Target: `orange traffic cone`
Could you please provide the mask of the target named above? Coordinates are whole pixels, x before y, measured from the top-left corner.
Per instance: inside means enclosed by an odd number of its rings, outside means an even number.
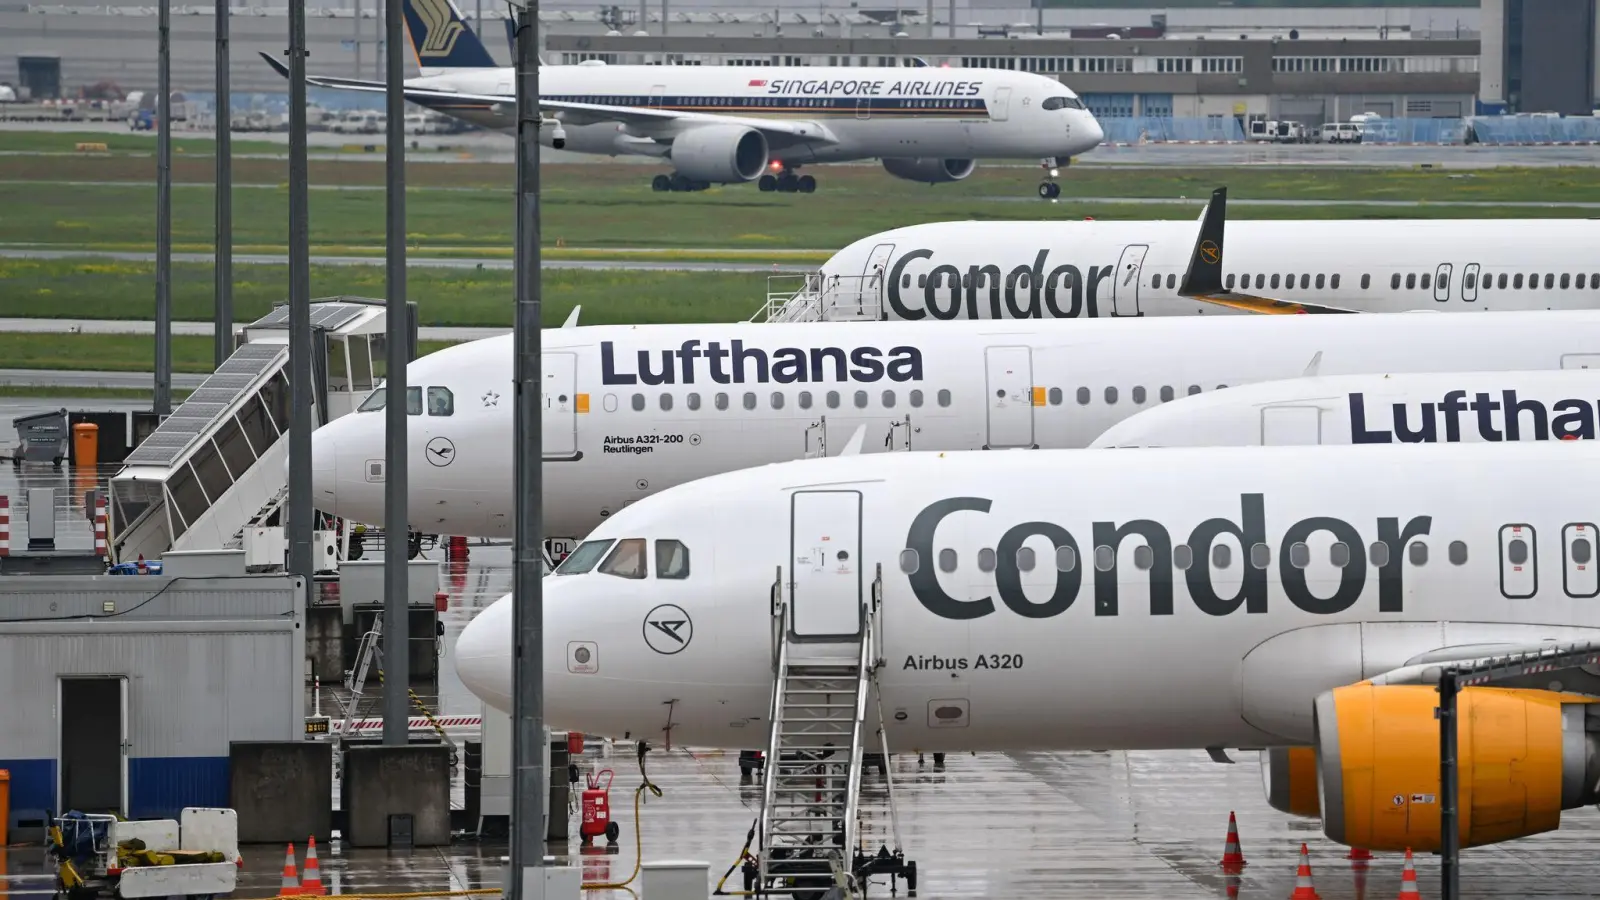
[[[1237,832],[1235,813],[1230,812],[1223,856],[1219,865],[1225,868],[1239,868],[1247,865],[1242,853]]]
[[[1420,900],[1420,893],[1418,889],[1416,874],[1410,848],[1406,848],[1405,861],[1400,891],[1398,895],[1398,900]]]
[[[324,887],[320,875],[320,868],[316,850],[314,834],[308,838],[308,849],[305,864],[305,874],[300,886],[300,895],[305,896],[325,896],[327,892]]]
[[[301,894],[301,889],[296,871],[295,854],[293,843],[287,845],[286,858],[283,869],[281,889],[278,896],[297,896]]]
[[[1290,900],[1322,900],[1315,890],[1313,885],[1307,845],[1303,843],[1300,849],[1300,856],[1296,879],[1296,886],[1290,897]]]
[[[1369,861],[1374,858],[1368,849],[1356,847],[1351,847],[1345,858],[1354,861]]]

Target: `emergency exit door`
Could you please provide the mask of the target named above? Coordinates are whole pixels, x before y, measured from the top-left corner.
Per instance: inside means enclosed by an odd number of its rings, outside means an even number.
[[[891,243],[883,243],[875,246],[869,255],[862,272],[858,301],[858,314],[869,309],[878,317],[882,319],[885,308],[886,283],[895,245]],[[843,298],[835,298],[835,303],[839,302]]]
[[[542,457],[546,460],[574,460],[579,458],[576,436],[577,413],[587,411],[587,395],[579,395],[576,391],[577,356],[571,353],[545,353],[542,358]],[[514,397],[505,397],[502,402],[515,403]]]
[[[126,816],[128,812],[127,782],[128,752],[127,678],[120,676],[93,676],[89,677],[63,677],[58,680],[58,707],[59,711],[57,809]]]
[[[858,490],[798,491],[792,495],[791,520],[791,612],[790,635],[798,640],[843,641],[859,639],[864,629],[864,603],[861,552],[861,495]]]
[[[1499,536],[1501,592],[1507,599],[1525,599],[1534,596],[1537,591],[1537,552],[1536,535],[1532,526],[1524,524],[1509,524],[1501,527]]]
[[[1009,112],[1009,105],[1012,93],[1012,88],[1003,86],[996,89],[991,114],[992,121],[1003,122],[1008,120]]]
[[[1142,265],[1148,250],[1148,245],[1129,245],[1123,250],[1114,279],[1113,288],[1113,298],[1114,312],[1115,316],[1140,316],[1139,291],[1142,274]]]
[[[1564,576],[1564,591],[1571,598],[1592,598],[1600,594],[1600,560],[1596,559],[1596,550],[1600,548],[1600,538],[1594,523],[1576,523],[1566,525],[1563,531]]]
[[[1030,448],[1035,446],[1032,396],[1031,347],[988,347],[986,351],[987,437],[985,449]]]

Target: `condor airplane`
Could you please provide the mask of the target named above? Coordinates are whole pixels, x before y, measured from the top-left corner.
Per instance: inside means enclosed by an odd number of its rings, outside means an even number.
[[[1134,415],[1108,428],[1090,447],[1212,446],[1494,442],[1595,439],[1600,401],[1600,372],[1587,370],[1359,375],[1301,378],[1252,384],[1187,398]],[[1600,362],[1572,358],[1563,365]]]
[[[1224,255],[1225,189],[1215,191],[1197,227],[1194,221],[1079,221],[945,222],[910,226],[873,235],[845,247],[820,268],[777,317],[925,320],[1189,315],[1237,312],[1290,313],[1571,309],[1600,307],[1600,270],[1590,250],[1600,238],[1600,222],[1593,219],[1245,221],[1226,222],[1228,243]]]
[[[1278,805],[1321,816],[1332,840],[1375,850],[1438,848],[1438,693],[1426,680],[1440,664],[1600,638],[1600,571],[1595,565],[1600,445],[1583,441],[1369,447],[1269,447],[878,454],[781,463],[698,480],[646,498],[600,525],[544,583],[544,710],[551,727],[712,749],[758,746],[771,726],[776,633],[789,659],[868,661],[891,751],[1275,748],[1290,765],[1266,773]],[[1468,687],[1460,697],[1463,847],[1556,829],[1562,810],[1596,803],[1600,752],[1600,682],[1587,667],[1537,674],[1525,689]],[[463,684],[494,709],[511,709],[511,597],[503,597],[467,625],[455,648]],[[829,703],[860,696],[852,684]]]
[[[1588,363],[1600,355],[1600,310],[1467,316],[1256,316],[1153,319],[1137,327],[1114,321],[749,324],[569,327],[543,331],[545,522],[549,538],[580,536],[630,503],[664,488],[703,476],[811,455],[836,455],[860,427],[862,448],[956,450],[1083,447],[1118,421],[1184,395],[1301,375],[1315,362],[1325,374],[1559,369]],[[437,351],[408,366],[411,524],[420,533],[507,536],[513,531],[513,508],[503,476],[512,466],[513,339],[508,334]],[[313,434],[313,487],[318,509],[358,522],[382,522],[385,389],[379,388],[354,413],[327,424]]]
[[[895,177],[932,184],[966,179],[980,160],[1044,160],[1052,171],[1100,144],[1104,132],[1078,96],[1055,79],[1031,73],[995,69],[676,66],[612,66],[597,64],[539,67],[539,87],[544,115],[540,138],[545,145],[582,153],[657,157],[673,165],[673,175],[657,174],[651,184],[656,191],[704,190],[711,184],[758,182],[759,190],[812,193],[818,184],[813,176],[795,174],[804,165],[878,158]],[[451,0],[404,0],[405,22],[422,76],[405,81],[406,100],[484,127],[515,133],[514,68],[498,67]],[[384,82],[312,76],[310,85],[384,94]],[[1059,196],[1058,184],[1050,179],[1040,185],[1040,196]],[[288,67],[264,52],[261,57],[286,77]]]

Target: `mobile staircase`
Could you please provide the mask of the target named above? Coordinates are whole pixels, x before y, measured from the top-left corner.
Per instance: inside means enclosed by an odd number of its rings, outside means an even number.
[[[802,275],[772,275],[768,277],[768,289],[765,304],[747,321],[775,323],[874,321],[884,319],[882,275],[842,276],[813,272]]]
[[[785,585],[781,566],[771,596],[774,685],[769,716],[771,727],[765,767],[759,853],[747,869],[747,883],[754,880],[756,896],[789,896],[811,900],[864,897],[868,876],[879,874],[906,879],[910,895],[916,897],[916,864],[905,861],[902,851],[881,704],[876,698],[876,674],[883,665],[880,618],[882,587],[881,565],[866,603],[856,596],[857,614],[855,634],[818,636],[815,617],[803,616],[797,633],[792,581]],[[893,828],[894,850],[885,845],[870,855],[859,848],[861,786],[868,721],[869,694],[874,701]]]

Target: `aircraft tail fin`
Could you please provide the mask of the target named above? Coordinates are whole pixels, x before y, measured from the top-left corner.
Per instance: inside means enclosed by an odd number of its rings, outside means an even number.
[[[1211,198],[1202,214],[1199,236],[1194,248],[1190,264],[1179,290],[1180,296],[1190,296],[1219,293],[1223,293],[1223,241],[1226,216],[1226,187],[1220,187],[1214,190]]]
[[[425,73],[448,69],[497,68],[497,64],[463,17],[453,0],[402,0],[406,28],[418,67]]]
[[[517,58],[517,47],[516,20],[513,16],[502,19],[506,31],[510,56],[514,65]],[[541,66],[545,64],[542,54],[536,54],[536,58]]]

